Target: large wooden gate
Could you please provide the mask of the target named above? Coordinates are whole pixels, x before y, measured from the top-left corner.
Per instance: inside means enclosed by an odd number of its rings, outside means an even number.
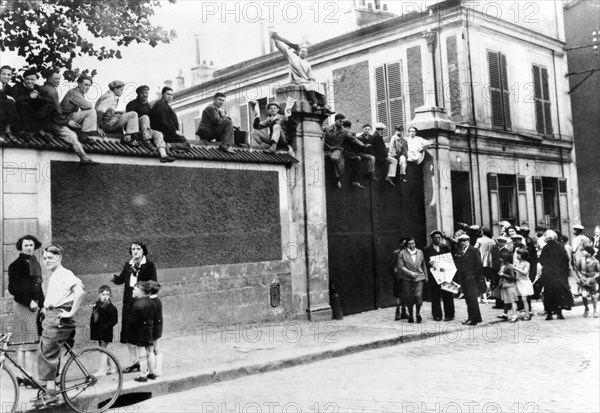
[[[387,170],[386,165],[377,165],[378,182],[369,182],[363,177],[360,181],[365,188],[361,189],[351,186],[349,164],[340,189],[336,187],[331,163],[326,160],[326,180],[329,273],[331,286],[339,293],[344,314],[351,314],[394,305],[393,290],[393,280],[389,267],[394,252],[401,236],[414,236],[420,249],[426,244],[423,177],[421,166],[409,164],[407,183],[397,183],[395,187],[384,181]]]

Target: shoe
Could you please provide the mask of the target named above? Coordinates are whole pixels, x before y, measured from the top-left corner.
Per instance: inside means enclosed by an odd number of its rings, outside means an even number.
[[[400,319],[407,319],[409,318],[407,313],[406,312],[402,312],[400,316]]]
[[[97,143],[96,140],[93,139],[86,135],[83,135],[78,138],[79,142],[85,144],[94,145]]]
[[[444,321],[451,321],[455,318],[453,317],[448,317],[444,318]]]
[[[364,189],[364,186],[361,185],[360,182],[356,181],[354,182],[352,182],[352,186],[356,187],[360,189]]]
[[[151,373],[147,375],[147,378],[152,380],[156,380],[157,376],[158,375],[152,374]]]
[[[148,377],[143,376],[139,376],[135,378],[134,377],[134,381],[139,382],[146,382],[148,381]]]
[[[271,153],[275,153],[276,151],[276,149],[277,143],[272,144],[269,148],[268,150],[267,148],[267,152]]]
[[[169,156],[165,156],[160,158],[160,163],[168,163],[176,161],[174,160],[176,159]]]
[[[553,318],[551,314],[550,314],[546,316],[545,320],[553,320]]]
[[[503,306],[493,306],[490,308],[495,309],[503,309]]]
[[[529,316],[525,316],[524,318],[523,316],[523,321],[530,321],[531,319],[531,317]]]
[[[408,319],[408,323],[414,323],[414,321],[413,317],[410,317],[409,315]]]
[[[508,323],[513,323],[517,321],[518,319],[518,317],[514,316],[516,317],[511,317],[508,321],[510,322]]]
[[[80,161],[80,165],[83,166],[95,166],[99,165],[99,162],[93,161],[91,158],[87,157],[86,158],[82,158]]]
[[[416,321],[417,323],[421,323],[422,321],[422,317],[419,315],[416,316]]]
[[[393,182],[391,178],[386,178],[386,182],[395,187],[396,186],[394,182]]]
[[[497,318],[507,320],[508,318],[509,317],[505,314],[503,314],[498,316],[497,317]]]
[[[121,144],[126,146],[133,147],[138,147],[141,145],[131,137],[128,138],[130,139],[126,139],[125,137],[120,140],[120,142]]]
[[[561,314],[560,313],[557,315],[557,319],[563,320],[566,318]]]
[[[139,362],[137,362],[132,365],[128,367],[123,370],[123,373],[131,373],[135,371],[140,372],[140,366]]]
[[[401,319],[400,313],[400,309],[398,305],[396,308],[396,309],[394,321],[397,321]]]
[[[471,321],[472,320],[467,320],[463,322],[462,321],[462,325],[470,325]]]
[[[228,145],[221,145],[220,144],[219,149],[225,152],[233,154],[235,151]]]
[[[55,406],[61,404],[61,403],[58,392],[53,392],[51,393],[47,393],[43,400],[43,403],[47,406]]]
[[[441,321],[442,319],[442,317],[434,317],[434,321]]]
[[[589,314],[589,310],[587,307],[584,311],[583,316],[585,318],[587,318]]]
[[[466,325],[472,326],[476,326],[479,322],[473,321],[468,321]]]

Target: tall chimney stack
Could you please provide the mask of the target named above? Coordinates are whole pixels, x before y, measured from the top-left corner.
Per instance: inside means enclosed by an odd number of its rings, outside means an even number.
[[[200,46],[199,35],[197,34],[193,36],[195,37],[195,44],[196,48],[195,52],[196,56],[196,65],[199,66],[201,65],[200,52]]]

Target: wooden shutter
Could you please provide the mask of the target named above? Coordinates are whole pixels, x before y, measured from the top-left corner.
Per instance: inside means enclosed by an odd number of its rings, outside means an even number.
[[[498,52],[488,51],[488,61],[490,81],[490,94],[492,114],[492,126],[504,129],[511,129],[510,101],[510,94],[508,88],[508,83],[506,67],[506,58],[503,54]]]
[[[499,236],[499,212],[500,204],[498,182],[498,177],[496,173],[488,173],[488,185],[489,201],[490,219],[491,227],[495,236]]]
[[[394,128],[399,125],[404,126],[404,109],[402,89],[401,66],[400,62],[398,62],[387,65],[387,81],[389,97],[389,115],[388,131],[394,131]]]
[[[569,213],[568,194],[567,179],[563,178],[558,178],[559,209],[558,214],[560,222],[561,230],[563,234],[570,234],[569,221]]]
[[[544,224],[544,210],[543,187],[542,177],[533,177],[532,180],[533,184],[534,196],[534,206],[536,225]]]
[[[388,109],[388,100],[386,83],[385,65],[377,67],[375,70],[376,90],[376,97],[377,119],[378,122],[381,122],[387,125],[389,124]]]
[[[252,128],[249,125],[249,123],[248,104],[245,104],[240,106],[240,126],[241,130],[248,131]]]
[[[536,126],[537,132],[546,135],[552,135],[553,131],[552,124],[548,79],[548,73],[547,69],[533,64],[532,70],[534,83],[535,99]]]
[[[529,222],[528,215],[527,200],[526,181],[526,177],[521,175],[517,175],[517,183],[518,205],[518,223],[525,221]]]

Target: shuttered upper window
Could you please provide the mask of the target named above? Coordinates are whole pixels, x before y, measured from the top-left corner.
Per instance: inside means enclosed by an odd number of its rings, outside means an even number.
[[[402,91],[402,85],[401,62],[399,61],[380,66],[375,69],[376,85],[376,95],[377,121],[384,123],[387,127],[383,137],[389,136],[390,131],[392,135],[396,126],[404,127],[405,123],[404,108],[404,97]]]
[[[551,114],[551,110],[548,81],[548,72],[546,68],[536,65],[532,65],[532,71],[534,84],[535,98],[535,108],[537,132],[546,135],[552,135],[553,133]]]
[[[492,114],[492,127],[500,128],[507,130],[511,128],[510,100],[510,95],[509,91],[506,64],[506,59],[505,55],[499,52],[488,51],[488,61],[490,81],[490,94]]]

